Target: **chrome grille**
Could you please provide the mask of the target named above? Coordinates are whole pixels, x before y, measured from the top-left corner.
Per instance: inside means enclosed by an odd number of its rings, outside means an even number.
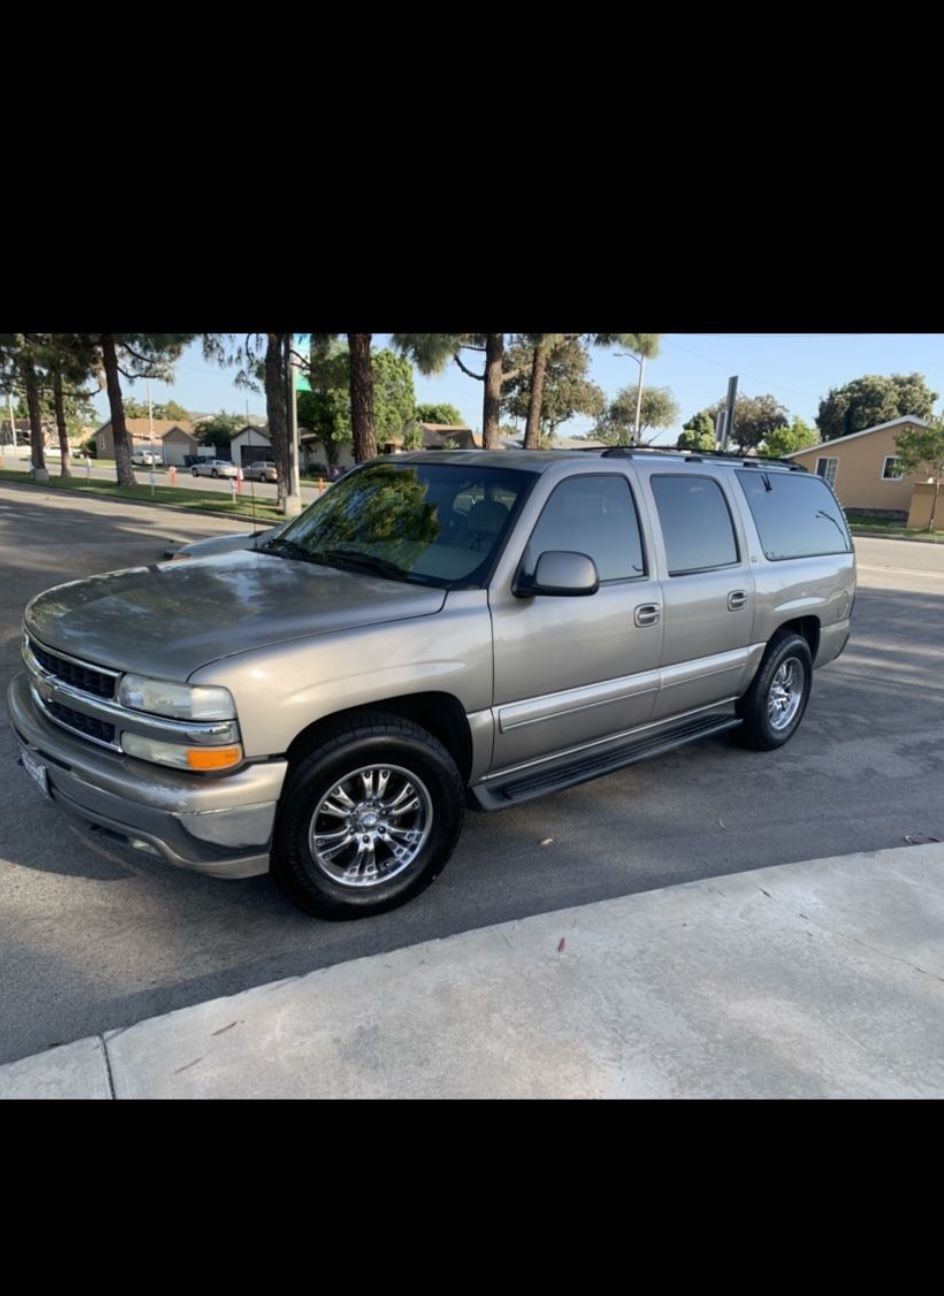
[[[44,703],[45,709],[61,724],[98,741],[112,746],[115,742],[115,726],[53,701]]]
[[[104,671],[93,666],[61,655],[50,650],[37,643],[32,637],[28,637],[29,648],[36,660],[48,673],[69,686],[101,698],[110,699],[114,697],[117,674]]]

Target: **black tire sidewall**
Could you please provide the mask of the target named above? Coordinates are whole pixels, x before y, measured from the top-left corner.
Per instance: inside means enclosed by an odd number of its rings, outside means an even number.
[[[811,652],[806,639],[796,633],[780,636],[771,644],[753,684],[738,707],[744,721],[745,736],[753,746],[766,750],[771,750],[782,746],[792,738],[802,721],[811,695],[813,669]],[[771,726],[767,710],[767,701],[774,677],[785,660],[793,656],[801,663],[804,673],[804,689],[801,703],[790,725],[785,730],[776,730]]]
[[[449,754],[434,741],[407,735],[374,732],[353,737],[342,746],[309,755],[289,774],[277,818],[272,867],[276,879],[298,905],[321,917],[348,919],[380,913],[406,902],[426,887],[440,874],[454,849],[461,827],[464,807],[463,784]],[[433,809],[433,827],[419,855],[408,868],[386,883],[360,890],[344,887],[323,874],[313,859],[307,842],[311,816],[321,797],[342,777],[359,766],[383,763],[394,764],[415,773],[429,791]]]

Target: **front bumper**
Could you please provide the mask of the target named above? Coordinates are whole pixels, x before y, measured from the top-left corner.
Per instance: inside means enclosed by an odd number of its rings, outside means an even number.
[[[70,815],[163,858],[167,863],[217,877],[244,878],[267,872],[277,803],[288,765],[283,759],[248,765],[232,775],[212,778],[180,773],[98,747],[72,736],[47,720],[34,705],[28,676],[24,672],[13,679],[7,693],[8,712],[17,741],[46,766],[51,799]]]

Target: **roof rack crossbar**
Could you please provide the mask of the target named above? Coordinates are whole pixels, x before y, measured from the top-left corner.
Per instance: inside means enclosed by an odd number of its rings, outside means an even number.
[[[681,450],[675,447],[645,446],[630,446],[616,445],[601,450],[597,447],[580,447],[581,452],[599,453],[601,457],[619,457],[632,458],[638,455],[650,454],[664,456],[684,456],[684,461],[696,463],[714,459],[751,468],[759,468],[779,465],[793,471],[808,472],[806,467],[783,457],[747,457],[740,453],[717,450],[703,450],[695,451]]]

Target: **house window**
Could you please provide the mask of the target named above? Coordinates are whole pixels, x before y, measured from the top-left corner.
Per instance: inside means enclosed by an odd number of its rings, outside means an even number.
[[[897,456],[885,456],[882,473],[882,480],[893,481],[901,480],[904,474],[902,469],[898,466],[898,460]]]
[[[816,474],[824,478],[827,483],[830,487],[834,487],[838,472],[839,461],[838,458],[824,458],[822,457],[817,459],[816,470]]]

